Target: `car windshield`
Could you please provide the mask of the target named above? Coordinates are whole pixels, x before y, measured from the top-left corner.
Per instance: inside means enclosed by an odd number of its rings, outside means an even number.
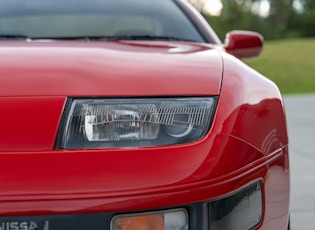
[[[41,38],[54,39],[113,39],[170,40],[177,40],[203,42],[205,41],[193,24],[177,4],[172,0],[0,0],[0,39],[13,39],[24,38],[37,39]]]

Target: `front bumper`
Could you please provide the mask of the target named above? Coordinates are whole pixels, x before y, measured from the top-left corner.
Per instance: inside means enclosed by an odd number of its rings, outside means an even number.
[[[257,182],[221,199],[196,203],[177,207],[170,207],[163,209],[163,212],[175,210],[183,210],[188,219],[187,230],[192,229],[223,229],[227,230],[232,229],[252,229],[260,224],[262,219],[263,205],[261,183]],[[103,212],[99,213],[70,214],[56,215],[52,214],[48,215],[36,215],[0,217],[0,229],[5,230],[21,229],[51,230],[67,230],[72,229],[81,230],[105,230],[136,229],[133,227],[123,226],[113,227],[113,220],[123,213]],[[165,230],[174,229],[174,226],[165,226]],[[134,212],[140,215],[146,212]],[[147,210],[147,213],[152,213],[153,210]],[[158,214],[160,210],[154,210]],[[134,213],[129,212],[130,215],[134,215]]]
[[[224,175],[206,180],[199,180],[188,183],[178,183],[152,188],[135,189],[112,192],[78,193],[78,191],[61,194],[46,193],[36,194],[35,188],[32,194],[29,187],[24,189],[19,188],[20,194],[8,194],[0,196],[0,230],[11,230],[16,229],[57,230],[70,229],[109,230],[112,218],[118,215],[177,209],[183,209],[187,211],[189,218],[189,230],[232,229],[244,223],[251,228],[267,229],[278,225],[277,229],[284,229],[288,219],[289,190],[288,159],[286,149],[282,149]],[[48,179],[46,184],[36,184],[37,191],[43,190],[47,187],[53,186]],[[6,183],[14,190],[13,183]],[[40,177],[31,179],[36,182]],[[53,168],[46,165],[49,171]],[[80,178],[73,179],[79,182]],[[61,183],[65,182],[59,177]],[[27,170],[27,172],[33,172],[33,170]],[[77,185],[75,181],[71,185]],[[87,181],[81,179],[82,183]],[[42,153],[36,156],[41,157]],[[247,229],[242,227],[238,229]]]
[[[177,209],[185,209],[189,216],[189,230],[228,229],[237,224],[246,222],[260,229],[285,229],[288,220],[289,188],[288,153],[286,147],[276,150],[268,155],[264,155],[256,149],[246,143],[225,135],[217,135],[210,143],[206,142],[198,143],[198,152],[195,145],[154,150],[146,149],[136,151],[132,150],[65,152],[14,153],[0,154],[0,162],[2,162],[0,177],[4,185],[0,191],[0,230],[57,230],[70,229],[109,230],[112,218],[118,215]],[[231,154],[236,148],[240,154]],[[255,206],[250,205],[261,202],[261,205]],[[261,192],[247,192],[252,190]]]

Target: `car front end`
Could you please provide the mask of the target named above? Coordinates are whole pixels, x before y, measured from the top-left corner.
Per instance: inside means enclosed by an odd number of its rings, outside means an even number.
[[[134,39],[92,40],[94,39],[36,38],[0,41],[0,120],[1,124],[0,141],[0,178],[2,185],[0,191],[0,230],[67,230],[71,229],[110,230],[166,230],[247,229],[286,229],[288,224],[289,192],[289,174],[288,143],[285,116],[281,96],[275,84],[250,68],[236,57],[246,53],[246,48],[241,49],[214,44],[187,41]],[[187,12],[193,10],[182,2]],[[237,50],[237,54],[227,54]]]

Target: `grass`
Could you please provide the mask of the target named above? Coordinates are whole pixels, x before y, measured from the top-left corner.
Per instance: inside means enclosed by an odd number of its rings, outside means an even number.
[[[265,43],[263,53],[257,58],[244,60],[252,67],[276,83],[283,94],[304,93],[315,92],[315,39],[288,39],[290,40],[269,41]]]

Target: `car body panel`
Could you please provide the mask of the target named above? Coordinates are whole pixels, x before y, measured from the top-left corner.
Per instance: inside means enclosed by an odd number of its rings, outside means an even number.
[[[57,136],[58,128],[66,101],[66,97],[0,97],[1,112],[0,117],[1,124],[0,139],[0,152],[13,151],[23,151],[50,150],[54,148],[56,136]]]
[[[204,32],[204,37],[210,37],[214,44],[193,42],[159,41],[118,41],[54,40],[0,41],[0,120],[1,124],[0,139],[0,219],[2,225],[12,222],[3,222],[5,216],[15,221],[26,216],[32,221],[32,216],[43,217],[50,215],[61,222],[67,219],[66,215],[105,213],[109,215],[175,208],[186,208],[195,220],[201,220],[202,229],[208,229],[208,210],[200,218],[191,207],[197,203],[205,210],[211,201],[224,198],[256,183],[262,187],[263,211],[259,224],[255,229],[286,229],[289,217],[289,196],[290,180],[288,142],[284,107],[280,93],[275,84],[227,52],[205,20],[186,1],[178,1]],[[195,142],[168,146],[109,149],[59,149],[57,144],[66,106],[72,98],[137,98],[186,97],[216,97],[217,101],[213,121],[206,136]],[[103,229],[110,229],[107,222]]]
[[[0,61],[1,75],[11,77],[0,77],[0,90],[2,96],[54,96],[87,97],[104,96],[108,97],[123,96],[127,97],[138,96],[149,96],[208,95],[218,95],[221,86],[222,66],[221,58],[216,50],[211,49],[213,46],[191,43],[128,41],[99,42],[51,41],[35,42],[0,42],[0,49],[1,63]],[[21,82],[16,85],[12,82]]]
[[[243,63],[228,55],[221,54],[225,62],[224,73],[232,78],[223,78],[221,93],[212,127],[208,135],[203,139],[194,143],[175,146],[105,150],[57,150],[51,151],[43,150],[38,152],[16,151],[4,151],[0,154],[2,165],[1,170],[2,180],[7,186],[1,189],[0,199],[5,208],[1,215],[22,215],[30,212],[34,214],[65,213],[81,213],[88,212],[132,210],[135,206],[139,209],[149,209],[180,204],[190,203],[218,197],[223,194],[228,194],[235,189],[241,187],[258,180],[262,181],[267,196],[272,193],[275,181],[288,181],[288,164],[287,141],[283,107],[280,95],[276,87],[273,83],[252,70]],[[285,216],[288,202],[288,196],[271,198],[284,204],[281,209],[275,207],[274,203],[266,203],[265,212],[269,213],[278,210],[278,214]],[[58,122],[65,100],[62,96],[53,99],[58,103],[56,112],[46,116],[48,120],[54,119]],[[29,132],[30,137],[39,133],[35,132]],[[275,121],[274,111],[279,115]],[[276,171],[275,175],[270,173],[271,169]],[[51,99],[51,97],[45,97],[40,100]],[[59,124],[55,122],[55,131]],[[138,94],[128,94],[133,97]],[[24,205],[18,205],[22,200]]]

